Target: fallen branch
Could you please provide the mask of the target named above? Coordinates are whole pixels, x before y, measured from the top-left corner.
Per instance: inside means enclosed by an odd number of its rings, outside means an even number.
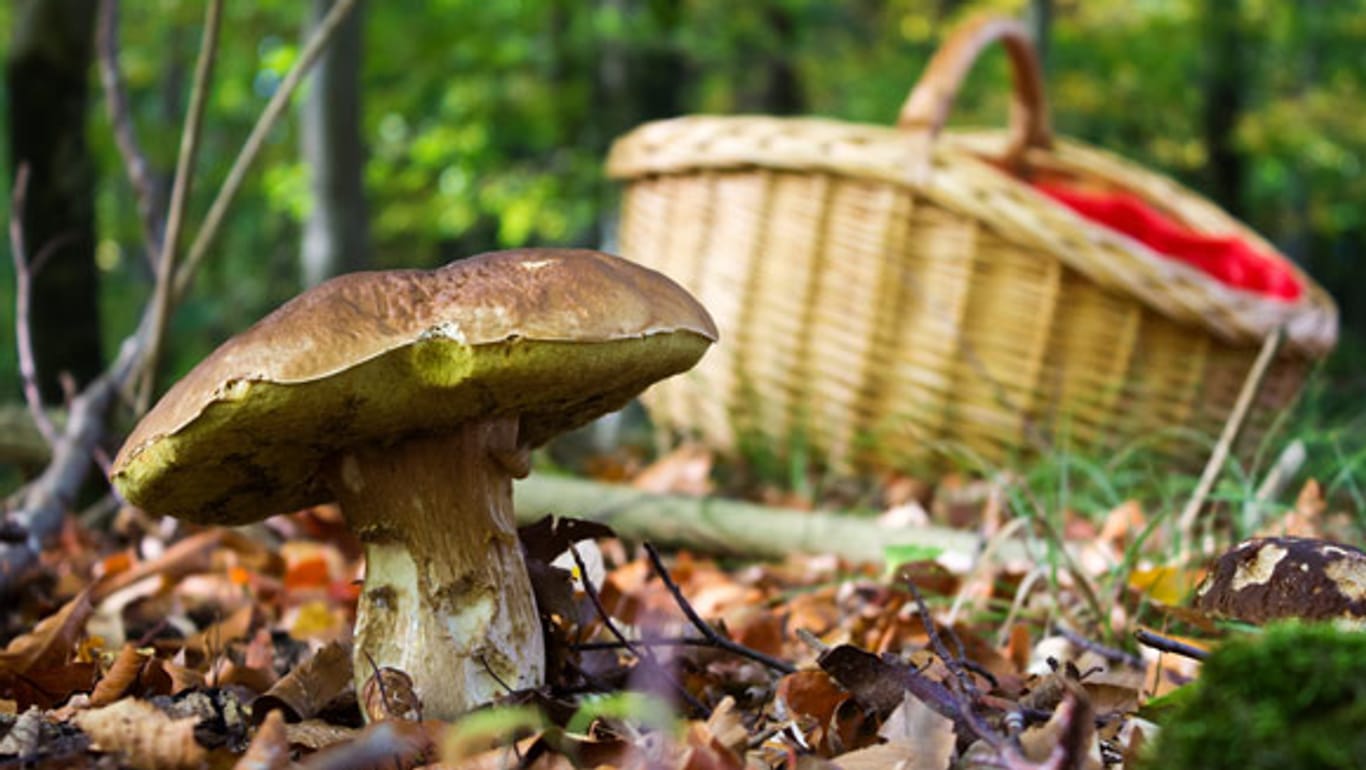
[[[515,496],[518,520],[530,523],[550,514],[607,523],[620,536],[668,546],[682,546],[715,554],[779,560],[793,553],[832,554],[856,563],[882,564],[887,546],[915,545],[942,549],[945,553],[975,558],[984,540],[971,532],[938,527],[885,527],[870,517],[848,513],[790,510],[731,500],[661,495],[639,491],[631,487],[535,473],[517,483]],[[1022,541],[1003,541],[997,553],[1002,560],[1013,561],[1026,557]]]
[[[1191,556],[1197,517],[1221,472],[1242,427],[1246,417],[1284,337],[1284,328],[1277,327],[1265,340],[1243,383],[1241,390],[1227,419],[1220,437],[1205,466],[1196,488],[1178,519],[1177,529],[1181,537],[1181,548],[1178,563],[1187,564]]]
[[[14,464],[35,468],[44,466],[51,460],[51,448],[36,425],[27,406],[16,403],[0,404],[0,464]],[[48,419],[60,432],[60,426],[64,420],[64,413],[48,409]]]

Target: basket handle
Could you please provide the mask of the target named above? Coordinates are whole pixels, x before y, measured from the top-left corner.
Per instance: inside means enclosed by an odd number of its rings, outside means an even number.
[[[930,139],[937,137],[945,125],[953,102],[967,73],[985,48],[998,40],[1005,46],[1010,58],[1013,84],[1009,139],[1005,158],[1014,166],[1029,148],[1047,148],[1051,146],[1052,134],[1045,101],[1042,74],[1032,42],[1024,25],[1014,20],[988,14],[975,17],[956,29],[934,55],[901,109],[898,119],[899,128],[926,135]]]

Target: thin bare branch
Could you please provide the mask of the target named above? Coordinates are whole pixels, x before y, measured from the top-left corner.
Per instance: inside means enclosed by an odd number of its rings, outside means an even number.
[[[353,10],[357,0],[338,0],[319,23],[307,42],[297,61],[283,79],[257,121],[212,203],[180,267],[175,274],[174,299],[178,300],[186,294],[201,262],[206,256],[221,227],[228,208],[245,178],[247,172],[264,144],[266,137],[283,114],[296,90],[348,14]]]
[[[769,668],[784,674],[794,673],[797,669],[791,664],[735,642],[722,636],[700,617],[685,597],[666,569],[658,552],[652,545],[645,543],[644,547],[655,572],[661,579],[679,607],[692,624],[712,646],[755,661]]]
[[[136,330],[123,340],[118,357],[70,403],[68,419],[53,444],[52,458],[44,472],[5,501],[7,510],[1,530],[22,535],[0,541],[0,596],[14,589],[18,577],[34,564],[44,541],[56,533],[91,468],[91,457],[106,434],[107,412],[132,381],[152,366],[151,343],[159,312],[162,319],[184,295],[222,220],[222,214],[242,181],[245,171],[259,151],[261,139],[283,111],[283,103],[264,114],[238,157],[230,178],[218,193],[208,219],[191,248],[194,258],[183,261],[161,283],[173,281],[171,287],[156,290],[166,297],[165,306],[158,310],[155,302],[147,304]],[[355,4],[355,0],[340,0],[313,36],[303,56],[277,94],[277,101],[286,100],[346,12]],[[174,248],[169,229],[162,248]]]
[[[1192,553],[1196,519],[1226,462],[1253,402],[1284,338],[1284,329],[1278,326],[1264,341],[1257,357],[1247,375],[1218,441],[1205,466],[1196,488],[1181,514],[1177,525],[1181,538],[1180,563],[1187,563]]]
[[[155,269],[157,256],[161,253],[164,221],[164,212],[161,207],[155,176],[151,165],[137,140],[131,111],[118,59],[118,43],[117,39],[119,4],[118,0],[99,0],[96,42],[103,90],[116,145],[124,163],[125,171],[136,198],[142,226],[149,266]]]
[[[1134,637],[1139,643],[1158,651],[1171,653],[1195,660],[1202,661],[1208,657],[1208,652],[1172,638],[1163,636],[1140,628],[1134,633]]]
[[[609,633],[634,656],[662,676],[671,688],[693,708],[696,713],[710,716],[710,709],[689,692],[669,671],[660,664],[648,645],[638,645],[627,638],[618,627],[604,606],[596,589],[587,578],[588,570],[575,544],[570,543],[569,551],[583,579],[583,589]]]
[[[49,446],[56,442],[57,432],[45,410],[39,386],[30,326],[30,306],[32,287],[32,271],[26,255],[26,247],[22,223],[27,197],[28,180],[30,169],[27,163],[22,163],[17,170],[11,197],[11,212],[9,230],[10,244],[16,279],[16,343],[23,394],[34,423]]]
[[[147,409],[153,391],[156,367],[173,299],[173,281],[179,238],[185,216],[202,129],[202,123],[217,52],[223,0],[210,0],[207,6],[202,40],[180,145],[163,240],[156,268],[156,282],[152,302],[152,314],[149,329],[150,337],[146,346],[142,380],[135,406],[140,414]]]

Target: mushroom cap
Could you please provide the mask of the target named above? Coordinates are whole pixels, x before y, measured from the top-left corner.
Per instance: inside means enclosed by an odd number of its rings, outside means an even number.
[[[1207,612],[1255,624],[1281,618],[1312,620],[1338,619],[1352,621],[1366,620],[1366,553],[1354,547],[1311,538],[1293,537],[1262,537],[1247,540],[1230,549],[1218,558],[1196,595],[1196,606]]]
[[[218,348],[173,386],[133,430],[113,463],[110,479],[127,500],[151,512],[205,523],[240,524],[331,500],[321,472],[329,458],[348,448],[452,430],[474,419],[518,415],[520,441],[530,447],[618,408],[655,381],[691,368],[718,336],[710,316],[685,290],[662,274],[617,257],[589,250],[526,249],[482,254],[435,269],[353,273],[332,279],[294,298]]]

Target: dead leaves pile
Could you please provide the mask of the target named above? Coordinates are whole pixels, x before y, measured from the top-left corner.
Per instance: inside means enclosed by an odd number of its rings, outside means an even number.
[[[886,575],[827,557],[796,557],[779,564],[726,566],[681,552],[672,558],[665,581],[656,562],[616,540],[600,525],[564,521],[526,528],[522,536],[539,604],[549,621],[549,683],[538,691],[515,693],[452,724],[420,721],[420,704],[401,702],[403,672],[389,671],[385,686],[354,693],[348,644],[361,566],[358,546],[328,507],[276,519],[247,533],[219,530],[173,533],[130,512],[113,534],[69,530],[46,559],[46,578],[2,613],[10,641],[0,654],[0,767],[202,769],[614,768],[922,770],[998,767],[1020,770],[1130,766],[1153,727],[1134,715],[1144,700],[1192,679],[1196,664],[1172,656],[1140,655],[1124,641],[1156,605],[1175,604],[1196,577],[1155,564],[1136,570],[1098,599],[1094,576],[1112,568],[1147,525],[1142,509],[1126,504],[1098,523],[1068,518],[1069,533],[1085,542],[1072,563],[1046,575],[1037,564],[947,565],[921,560]],[[922,514],[1001,527],[1000,495],[959,487],[949,503],[926,507]],[[1296,528],[1319,515],[1308,492],[1297,508]]]

